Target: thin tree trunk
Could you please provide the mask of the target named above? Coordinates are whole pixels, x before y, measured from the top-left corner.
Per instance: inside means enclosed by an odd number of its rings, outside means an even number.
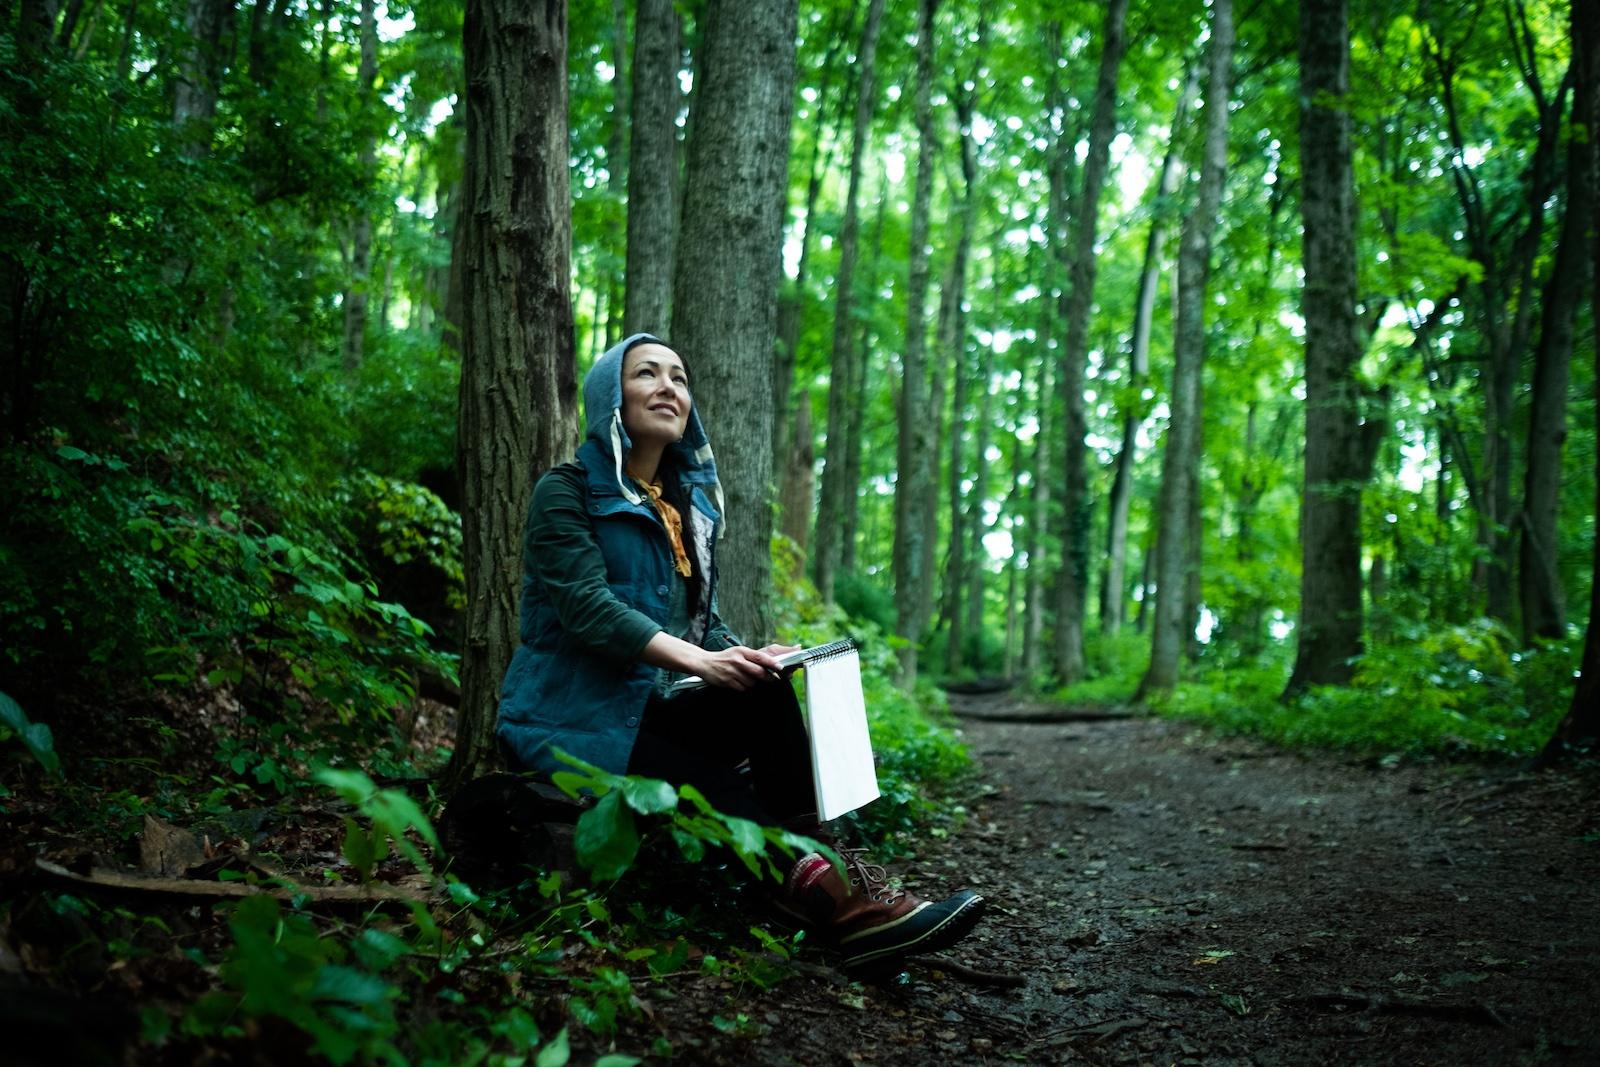
[[[849,410],[849,420],[846,426],[845,483],[849,488],[842,503],[840,560],[842,572],[853,573],[857,570],[858,532],[860,516],[860,489],[863,478],[863,438],[867,402],[873,370],[870,317],[863,317],[860,323],[856,351],[861,355],[856,365],[860,372],[855,375],[855,394]],[[887,177],[881,175],[878,202],[870,246],[868,290],[875,291],[875,281],[882,258],[882,241],[885,216],[889,199]],[[876,543],[869,531],[868,543]]]
[[[1597,196],[1596,182],[1600,182],[1600,0],[1572,0],[1574,66],[1577,74],[1577,102],[1574,109],[1585,137],[1573,140],[1572,151],[1585,150],[1589,202],[1595,204]],[[1549,741],[1540,759],[1548,761],[1583,748],[1593,749],[1600,741],[1600,623],[1600,580],[1591,581],[1590,610],[1580,670],[1569,711]],[[1600,312],[1600,242],[1591,231],[1587,240],[1591,309]],[[1594,430],[1600,435],[1600,347],[1596,347],[1594,358]],[[1596,514],[1600,514],[1600,452],[1596,454],[1595,469]],[[1594,545],[1593,574],[1600,579],[1600,538]]]
[[[1232,0],[1212,0],[1204,115],[1204,140],[1196,201],[1181,227],[1171,415],[1164,448],[1155,560],[1156,597],[1150,664],[1135,698],[1142,700],[1176,685],[1180,659],[1185,647],[1184,626],[1193,634],[1193,617],[1189,606],[1191,573],[1196,563],[1193,547],[1201,534],[1196,519],[1198,491],[1197,475],[1202,436],[1202,388],[1206,343],[1205,305],[1207,300],[1212,239],[1226,173],[1228,111],[1231,94],[1230,73],[1234,35]]]
[[[989,465],[987,453],[989,447],[993,404],[993,396],[990,388],[994,355],[992,345],[982,347],[975,384],[979,392],[973,483],[970,501],[966,514],[967,526],[965,541],[970,553],[965,576],[965,615],[962,626],[966,634],[977,635],[983,631],[984,590],[986,573],[983,563],[987,553],[983,543],[985,526],[984,507],[987,496]]]
[[[718,546],[721,614],[746,643],[761,645],[771,634],[772,458],[769,451],[773,416],[772,372],[787,186],[798,0],[709,0],[697,63],[696,118],[690,141],[674,289],[674,341],[696,381],[696,401],[713,442],[721,442],[719,469],[727,503],[726,535]]]
[[[1026,522],[1027,568],[1024,597],[1025,602],[1022,645],[1022,671],[1030,678],[1038,674],[1041,666],[1047,584],[1046,533],[1050,511],[1049,471],[1050,439],[1048,415],[1051,389],[1050,362],[1041,362],[1037,394],[1038,428],[1034,443],[1028,516]]]
[[[925,313],[929,267],[929,220],[933,170],[938,147],[933,123],[931,97],[934,19],[937,0],[921,0],[917,42],[917,67],[915,101],[918,152],[911,220],[906,327],[902,358],[902,384],[900,400],[893,564],[896,608],[896,633],[900,640],[900,683],[909,690],[916,680],[919,640],[926,621],[923,610],[931,577],[926,570],[926,511],[935,505],[935,459],[925,360]]]
[[[1056,672],[1065,683],[1081,679],[1084,667],[1084,621],[1089,522],[1086,463],[1087,453],[1083,390],[1089,324],[1097,262],[1094,248],[1098,229],[1098,205],[1108,168],[1110,144],[1115,132],[1118,73],[1125,46],[1124,26],[1129,0],[1108,0],[1102,35],[1102,47],[1081,190],[1073,208],[1075,218],[1070,263],[1070,281],[1059,301],[1059,312],[1066,323],[1059,382],[1064,406],[1062,491],[1063,559],[1058,579],[1055,654]],[[1057,153],[1072,151],[1072,141],[1056,145]]]
[[[1149,344],[1160,270],[1165,227],[1171,212],[1171,200],[1182,170],[1179,150],[1180,136],[1197,90],[1200,68],[1199,62],[1190,62],[1178,100],[1167,148],[1155,182],[1150,224],[1137,296],[1129,360],[1129,388],[1139,388],[1149,374]],[[1137,437],[1144,420],[1135,411],[1123,414],[1121,443],[1115,462],[1108,503],[1107,560],[1102,576],[1099,617],[1102,634],[1116,634],[1125,621],[1127,532],[1130,508],[1133,467],[1136,461]]]
[[[855,495],[856,486],[849,483],[844,455],[849,446],[847,430],[859,376],[864,374],[864,355],[854,350],[854,279],[858,250],[859,220],[859,196],[866,142],[876,102],[874,64],[884,0],[872,0],[865,18],[857,61],[860,72],[852,131],[851,151],[844,216],[839,237],[840,259],[834,282],[835,302],[825,456],[815,538],[814,575],[819,592],[826,603],[833,600],[834,580],[841,556],[840,529],[846,499]]]
[[[639,0],[636,16],[632,90],[631,164],[628,174],[624,333],[651,332],[671,339],[671,303],[678,215],[677,198],[678,156],[676,118],[679,102],[679,24],[672,0]]]
[[[467,0],[464,35],[467,93],[462,262],[463,352],[457,449],[462,488],[463,558],[468,599],[461,671],[462,691],[455,748],[445,778],[451,790],[495,764],[495,710],[500,683],[519,636],[516,592],[520,586],[521,544],[529,493],[538,474],[573,450],[578,440],[573,318],[569,290],[571,237],[568,162],[565,5],[554,4],[535,9],[511,0]]]
[[[1306,394],[1304,480],[1301,526],[1302,567],[1301,604],[1296,660],[1285,697],[1317,684],[1347,684],[1363,647],[1361,548],[1362,463],[1359,384],[1355,376],[1361,350],[1356,310],[1355,209],[1351,152],[1351,118],[1343,102],[1349,89],[1350,43],[1346,0],[1302,0],[1300,20],[1300,100],[1304,283],[1302,300],[1306,331]]]
[[[1575,315],[1587,285],[1587,273],[1592,267],[1591,243],[1594,222],[1592,154],[1575,138],[1568,148],[1568,195],[1555,260],[1542,297],[1540,338],[1535,349],[1532,400],[1529,422],[1520,545],[1519,580],[1524,640],[1530,644],[1535,637],[1558,638],[1565,632],[1565,600],[1559,577],[1557,531],[1563,447],[1567,432],[1565,414]],[[1574,124],[1583,129],[1587,120],[1581,109],[1594,104],[1577,96],[1574,101]]]
[[[344,294],[343,306],[344,314],[343,365],[346,372],[359,368],[363,359],[371,281],[371,252],[373,225],[370,209],[364,206],[359,210],[352,227],[351,284]],[[360,57],[357,76],[357,97],[360,107],[361,129],[358,135],[361,139],[357,154],[357,166],[368,188],[376,182],[376,133],[371,127],[377,102],[375,85],[378,69],[378,36],[374,0],[360,0],[359,15]]]

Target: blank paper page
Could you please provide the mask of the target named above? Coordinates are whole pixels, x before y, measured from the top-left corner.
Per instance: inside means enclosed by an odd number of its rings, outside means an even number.
[[[851,651],[845,654],[817,659],[806,666],[806,691],[819,819],[825,821],[865,805],[879,796],[867,721],[857,652]]]

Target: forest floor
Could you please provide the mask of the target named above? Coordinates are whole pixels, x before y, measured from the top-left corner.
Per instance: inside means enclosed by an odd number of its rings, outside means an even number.
[[[689,1064],[1326,1064],[1600,1064],[1600,763],[1535,773],[1485,764],[1399,763],[1296,754],[1173,720],[1022,704],[1007,695],[951,697],[977,770],[960,794],[967,813],[945,836],[929,835],[889,868],[924,897],[971,886],[988,898],[988,913],[972,936],[937,959],[915,959],[899,976],[852,982],[809,940],[754,981],[748,959],[761,953],[748,928],[768,916],[713,871],[642,860],[609,897],[615,915],[637,900],[681,912],[690,952],[678,971],[653,979],[641,964],[610,1040],[572,1025],[573,1063],[586,1064],[606,1050]],[[304,1036],[252,1024],[239,1039],[137,1044],[134,1019],[151,1004],[178,1014],[217,979],[178,950],[195,944],[216,961],[227,943],[222,915],[178,900],[120,950],[95,943],[78,919],[48,909],[34,857],[70,862],[86,846],[48,808],[16,799],[0,826],[0,895],[15,904],[0,931],[0,1019],[39,1027],[30,1062],[271,1063],[304,1060]],[[483,969],[463,1008],[521,1003],[548,1035],[571,1019],[562,981]],[[310,803],[274,818],[269,851],[311,871],[336,864],[342,815]],[[402,1017],[438,1011],[435,984],[419,978],[396,995]],[[575,943],[561,956],[578,979],[608,956]],[[86,1060],[64,1051],[87,1033],[99,1034],[98,1055]],[[700,964],[710,954],[745,960],[722,970]]]
[[[888,984],[851,985],[823,974],[787,982],[738,1006],[764,1033],[712,1041],[690,1058],[728,1064],[936,1063],[1327,1064],[1597,1063],[1600,1057],[1600,776],[1595,767],[1532,775],[1474,765],[1388,765],[1295,754],[1163,719],[1075,716],[1063,709],[1024,707],[1003,697],[952,697],[986,788],[961,830],[928,846],[897,868],[922,895],[969,885],[989,898],[988,918],[948,956],[972,968],[1021,976],[1022,986],[997,989],[922,960]],[[656,1018],[668,1031],[693,1023]]]

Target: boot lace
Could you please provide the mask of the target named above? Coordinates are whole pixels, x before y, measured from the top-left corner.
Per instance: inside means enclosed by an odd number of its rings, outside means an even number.
[[[852,887],[857,887],[872,901],[892,905],[905,895],[903,890],[891,883],[883,866],[867,862],[866,856],[867,850],[863,848],[839,848],[838,852],[849,873]]]

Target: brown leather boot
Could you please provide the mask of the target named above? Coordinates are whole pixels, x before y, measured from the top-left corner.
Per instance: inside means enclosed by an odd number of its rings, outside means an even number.
[[[849,877],[847,882],[829,860],[817,852],[801,857],[790,870],[777,906],[834,943],[845,955],[844,965],[847,970],[880,969],[908,955],[936,951],[954,944],[972,930],[986,906],[982,897],[967,889],[941,901],[929,902],[889,883],[884,867],[866,862],[863,849],[839,849]]]

